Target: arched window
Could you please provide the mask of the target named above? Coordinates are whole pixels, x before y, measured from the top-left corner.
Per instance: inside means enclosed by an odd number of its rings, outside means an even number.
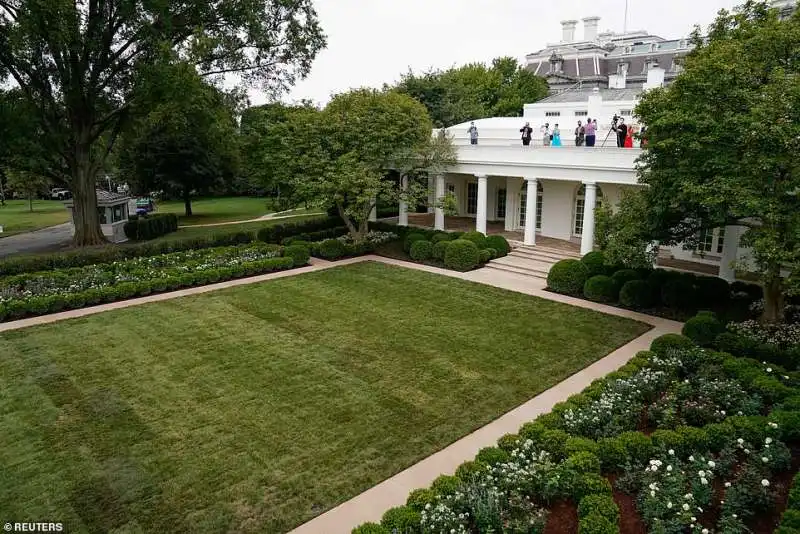
[[[585,203],[585,185],[581,185],[576,194],[574,209],[573,235],[577,237],[582,236],[583,226],[583,221],[584,213],[586,208]],[[600,187],[596,185],[596,203],[595,208],[602,206],[603,193]]]
[[[541,181],[537,181],[537,198],[536,229],[541,231],[542,223],[543,190],[543,188]],[[520,202],[520,209],[519,226],[523,228],[525,227],[527,204],[527,184],[524,183],[521,191]]]

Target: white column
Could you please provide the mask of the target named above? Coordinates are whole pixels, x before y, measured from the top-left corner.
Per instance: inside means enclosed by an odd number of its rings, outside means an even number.
[[[538,183],[536,178],[526,178],[527,183],[526,204],[524,236],[524,244],[528,246],[532,246],[536,244],[536,219],[538,195]]]
[[[434,195],[435,203],[435,221],[434,228],[437,230],[444,230],[445,228],[444,210],[439,204],[442,200],[445,194],[445,183],[443,175],[437,175],[435,178],[435,191]]]
[[[372,202],[373,202],[373,206],[371,211],[370,212],[368,220],[371,222],[377,221],[377,197],[373,197]]]
[[[740,232],[740,227],[736,226],[725,226],[723,249],[719,269],[719,277],[729,282],[734,282],[736,278],[735,275],[735,265],[737,258],[737,254],[739,246]]]
[[[595,183],[585,183],[585,195],[584,204],[583,223],[581,245],[581,254],[584,255],[590,252],[594,249],[595,215],[596,195],[596,189],[597,187]]]
[[[488,191],[488,177],[485,175],[477,175],[478,182],[477,199],[476,227],[476,231],[486,234],[487,232],[487,213]]]
[[[400,177],[401,197],[399,203],[399,210],[398,225],[403,226],[408,226],[408,206],[403,196],[407,192],[408,186],[408,178],[405,176]]]
[[[516,210],[515,201],[515,191],[518,187],[516,180],[510,177],[506,177],[506,196],[505,200],[506,206],[504,228],[506,232],[514,231],[514,222]]]

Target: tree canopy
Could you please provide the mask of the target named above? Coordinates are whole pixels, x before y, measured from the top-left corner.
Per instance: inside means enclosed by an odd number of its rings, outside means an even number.
[[[424,104],[428,111],[436,128],[447,127],[478,118],[497,116],[521,116],[524,104],[534,102],[548,95],[548,87],[546,81],[523,67],[512,57],[501,57],[493,60],[491,66],[475,63],[443,70],[433,70],[419,74],[411,72],[404,75],[396,86],[397,91],[411,96]]]
[[[135,100],[132,90],[142,67],[169,53],[195,66],[200,74],[213,80],[230,73],[239,76],[246,84],[259,84],[268,92],[277,94],[308,73],[312,60],[326,43],[311,0],[178,1],[144,2],[133,0],[1,0],[0,5],[0,82],[11,79],[33,107],[41,131],[40,142],[48,159],[47,177],[70,184],[75,198],[75,243],[83,246],[103,241],[96,208],[95,178],[107,158]]]
[[[700,231],[731,224],[747,226],[741,244],[749,246],[765,286],[765,320],[780,320],[783,312],[782,297],[786,282],[781,276],[782,267],[796,268],[800,248],[800,168],[796,157],[800,128],[800,12],[784,22],[765,3],[750,0],[735,12],[721,11],[704,39],[697,30],[693,38],[696,48],[687,56],[684,72],[667,88],[646,92],[635,112],[647,126],[648,146],[640,160],[640,181],[649,186],[645,191],[647,233],[664,244],[684,243],[693,247]]]

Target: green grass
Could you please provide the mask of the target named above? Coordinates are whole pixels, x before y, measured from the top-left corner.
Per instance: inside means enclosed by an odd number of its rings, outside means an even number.
[[[0,238],[16,234],[40,229],[68,222],[70,218],[69,212],[61,201],[41,200],[34,200],[33,205],[34,211],[30,212],[28,200],[7,200],[5,206],[0,206],[0,226],[3,226],[3,233],[0,234]]]
[[[183,201],[167,201],[157,202],[157,212],[162,213],[175,213],[179,215],[179,224],[184,226],[203,224],[212,224],[226,222],[251,220],[276,211],[273,205],[273,199],[269,198],[239,197],[222,197],[220,198],[210,198],[196,199],[192,201],[192,207],[193,215],[189,217],[184,216],[185,210]]]
[[[0,517],[65,521],[71,532],[283,532],[359,493],[503,414],[646,331],[645,324],[447,277],[373,263],[364,263],[0,334]]]

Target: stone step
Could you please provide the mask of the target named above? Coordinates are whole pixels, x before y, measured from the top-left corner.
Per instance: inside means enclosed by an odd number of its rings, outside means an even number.
[[[566,259],[578,259],[573,256],[561,255],[555,253],[539,251],[530,247],[525,249],[515,249],[509,254],[521,258],[527,258],[550,263],[554,263]]]
[[[555,262],[541,261],[518,256],[510,255],[505,257],[495,259],[490,263],[506,266],[531,272],[540,273],[546,276],[554,263]]]
[[[577,251],[564,250],[560,249],[543,246],[533,245],[535,246],[525,246],[514,249],[529,252],[536,252],[557,257],[561,259],[568,258],[580,259],[583,256]]]
[[[490,262],[483,268],[505,272],[543,280],[547,280],[547,274],[533,271],[526,270],[508,265]]]

